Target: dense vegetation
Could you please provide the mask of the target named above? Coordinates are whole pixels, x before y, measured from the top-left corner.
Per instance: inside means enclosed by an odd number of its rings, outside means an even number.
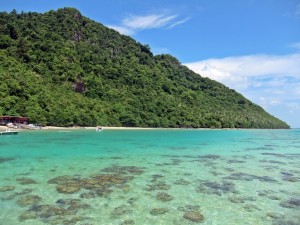
[[[75,125],[86,126],[102,125],[107,126],[176,127],[255,128],[288,128],[287,124],[268,114],[259,106],[254,104],[235,91],[217,82],[196,74],[183,65],[175,58],[169,55],[153,55],[148,45],[143,45],[130,38],[91,20],[81,15],[76,9],[66,8],[56,11],[50,11],[44,14],[30,12],[18,14],[16,11],[0,13],[0,115],[14,115],[29,116],[31,121],[40,123],[44,125],[69,126]]]

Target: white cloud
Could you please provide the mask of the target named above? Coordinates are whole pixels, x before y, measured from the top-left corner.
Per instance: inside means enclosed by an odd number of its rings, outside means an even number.
[[[291,44],[291,47],[296,49],[300,50],[300,42],[295,43]],[[299,11],[299,13],[300,13],[300,12]]]
[[[300,103],[296,102],[290,102],[292,103],[288,103],[287,105],[291,110],[295,110],[300,109]]]
[[[157,28],[165,26],[165,25],[170,23],[171,21],[177,17],[177,15],[167,16],[155,14],[151,15],[143,16],[131,16],[128,18],[124,19],[122,24],[126,27],[136,30],[141,29],[146,29]]]
[[[127,35],[133,35],[134,33],[135,32],[131,29],[125,28],[127,27],[117,26],[112,25],[108,25],[106,26],[117,31],[122,34]]]
[[[300,3],[296,6],[296,10],[295,15],[298,17],[300,17]]]
[[[168,27],[169,29],[174,28],[174,27],[184,23],[191,19],[191,17],[188,17],[179,21],[177,21],[172,24]]]
[[[116,30],[122,34],[128,35],[132,35],[141,30],[152,29],[162,28],[164,27],[170,29],[175,27],[186,22],[191,18],[189,17],[184,19],[178,20],[177,21],[178,15],[153,14],[149,14],[151,15],[140,16],[134,15],[130,15],[126,18],[124,18],[120,25],[108,25],[108,28],[109,27]]]
[[[190,63],[184,64],[200,75],[216,80],[225,84],[232,88],[242,90],[252,86],[258,87],[267,82],[271,86],[281,86],[287,79],[294,78],[300,79],[300,54],[293,54],[289,55],[280,56],[272,55],[255,55],[235,57],[230,57],[219,59],[211,59]]]
[[[266,109],[267,111],[285,121],[293,127],[300,127],[300,58],[300,54],[280,55],[254,55],[234,57],[230,57],[218,59],[211,59],[185,64],[187,66],[192,70],[204,77],[208,77],[215,80],[219,81],[227,86],[236,90],[252,101]]]

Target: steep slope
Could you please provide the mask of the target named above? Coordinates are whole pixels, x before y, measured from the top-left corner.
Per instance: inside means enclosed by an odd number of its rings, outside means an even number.
[[[32,122],[38,122],[44,125],[69,126],[73,125],[90,126],[99,124],[110,126],[180,127],[277,128],[288,128],[287,124],[272,116],[236,92],[215,81],[200,76],[181,64],[177,59],[169,55],[153,55],[149,47],[87,18],[83,16],[74,8],[65,8],[57,11],[50,11],[44,14],[34,13],[0,13],[0,99],[0,115],[18,115],[29,116]]]

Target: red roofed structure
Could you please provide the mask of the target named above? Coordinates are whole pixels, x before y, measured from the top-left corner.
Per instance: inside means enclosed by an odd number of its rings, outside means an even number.
[[[29,117],[12,116],[11,116],[0,116],[0,125],[7,125],[8,123],[19,124],[28,124],[29,118]]]

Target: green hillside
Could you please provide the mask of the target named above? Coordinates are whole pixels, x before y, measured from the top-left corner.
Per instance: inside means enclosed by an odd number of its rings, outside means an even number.
[[[181,64],[178,60],[170,55],[153,55],[148,45],[143,45],[130,38],[89,19],[83,16],[74,8],[65,8],[57,11],[52,11],[42,14],[32,12],[19,14],[14,11],[10,13],[2,12],[0,18],[0,115],[18,115],[30,117],[31,122],[37,122],[43,125],[68,126],[76,125],[85,126],[93,126],[97,125],[110,126],[173,127],[236,128],[289,128],[287,124],[270,115],[257,105],[251,102],[235,91],[215,81],[200,76]]]

